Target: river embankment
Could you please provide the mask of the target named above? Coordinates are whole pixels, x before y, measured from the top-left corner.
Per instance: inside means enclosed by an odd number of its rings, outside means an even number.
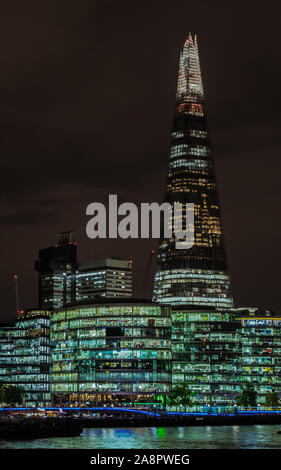
[[[0,421],[0,439],[32,439],[52,437],[71,437],[80,436],[83,430],[83,425],[81,421],[73,418],[36,418],[2,419]]]
[[[236,425],[257,425],[255,424],[266,425],[281,424],[281,414],[255,414],[251,415],[181,415],[157,416],[124,417],[121,416],[92,418],[76,418],[82,425],[85,428],[106,428],[121,427],[125,428],[134,427],[144,427],[183,426],[223,426],[227,425],[231,426]]]

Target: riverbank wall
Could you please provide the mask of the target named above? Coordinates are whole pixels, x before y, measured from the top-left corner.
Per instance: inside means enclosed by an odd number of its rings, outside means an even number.
[[[281,415],[265,414],[267,415],[219,415],[215,416],[209,415],[202,416],[190,415],[162,416],[147,416],[128,418],[130,417],[111,417],[89,418],[75,418],[81,423],[84,428],[106,428],[121,427],[125,428],[136,427],[190,426],[223,426],[227,425],[231,426],[236,425],[264,425],[281,424]]]

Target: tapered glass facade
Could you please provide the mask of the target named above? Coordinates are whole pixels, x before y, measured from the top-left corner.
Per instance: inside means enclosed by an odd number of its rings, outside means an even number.
[[[220,211],[217,193],[216,183],[210,136],[207,125],[204,102],[204,96],[200,66],[197,39],[189,34],[180,57],[175,113],[171,135],[169,166],[166,190],[166,201],[170,203],[194,203],[194,220],[195,230],[193,247],[189,249],[176,249],[175,245],[176,239],[175,234],[171,239],[162,238],[159,243],[154,288],[154,299],[159,302],[164,303],[198,305],[205,305],[226,308],[231,307],[233,303],[226,263]],[[186,221],[186,213],[183,212],[183,227],[188,228]]]

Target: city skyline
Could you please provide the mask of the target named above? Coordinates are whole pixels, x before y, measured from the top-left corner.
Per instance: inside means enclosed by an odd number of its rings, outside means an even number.
[[[219,8],[206,6],[204,19],[195,6],[182,5],[180,12],[175,9],[151,7],[150,20],[144,35],[141,28],[147,10],[140,8],[138,16],[130,21],[130,13],[122,6],[117,27],[102,7],[87,17],[85,8],[76,19],[70,12],[70,20],[80,33],[74,38],[71,27],[63,36],[59,19],[64,12],[63,7],[53,21],[53,43],[44,24],[45,12],[38,6],[36,21],[30,18],[31,28],[24,45],[19,41],[22,31],[16,21],[13,42],[9,32],[3,28],[8,41],[9,57],[0,51],[2,76],[0,83],[3,96],[1,111],[2,124],[0,138],[3,168],[7,175],[3,183],[2,234],[3,257],[1,268],[1,280],[3,284],[3,302],[0,313],[1,320],[14,319],[16,311],[12,275],[19,273],[21,303],[28,308],[36,306],[36,274],[32,271],[38,248],[50,245],[57,230],[75,229],[82,260],[118,255],[129,260],[133,257],[139,296],[141,291],[150,253],[157,245],[156,241],[104,242],[88,241],[84,232],[85,222],[84,209],[89,202],[111,192],[119,193],[122,200],[162,200],[168,156],[168,144],[173,105],[178,56],[188,29],[196,31],[200,40],[200,50],[204,81],[207,88],[208,117],[215,147],[215,161],[225,232],[227,255],[236,306],[253,305],[280,310],[278,266],[280,258],[278,246],[279,228],[277,219],[279,194],[278,182],[279,156],[278,122],[276,118],[279,95],[275,95],[274,104],[259,90],[277,87],[279,80],[275,50],[278,43],[273,23],[264,21],[264,10],[243,8],[243,17],[236,10],[233,25],[221,24]],[[256,42],[262,29],[267,39],[257,49]],[[173,20],[178,26],[167,34],[167,24]],[[218,28],[214,28],[211,19],[216,17]],[[112,49],[112,36],[118,47]],[[93,16],[98,17],[100,26],[95,23]],[[248,21],[253,14],[256,21]],[[91,33],[84,25],[91,25]]]

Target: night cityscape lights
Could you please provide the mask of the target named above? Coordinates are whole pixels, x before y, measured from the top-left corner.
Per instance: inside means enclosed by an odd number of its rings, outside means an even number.
[[[51,320],[51,336],[52,352],[51,383],[53,405],[82,404],[93,406],[103,404],[125,404],[153,402],[160,395],[169,392],[171,384],[171,322],[170,309],[142,301],[138,302],[130,300],[126,301],[119,299],[119,301],[111,301],[81,307],[71,307],[67,309],[53,312]]]
[[[206,406],[236,406],[238,397],[247,384],[252,384],[257,394],[257,405],[265,405],[269,393],[281,394],[281,316],[254,308],[234,308],[226,262],[223,235],[209,132],[207,128],[197,38],[189,34],[180,57],[175,114],[172,127],[169,163],[165,203],[194,204],[194,245],[189,249],[177,249],[177,238],[174,232],[170,238],[160,238],[152,301],[132,298],[132,261],[113,258],[77,263],[77,245],[73,240],[73,232],[59,233],[58,245],[40,250],[35,266],[38,276],[39,302],[38,308],[19,313],[14,325],[0,325],[0,381],[24,387],[26,406],[88,407],[103,406],[128,407],[137,410],[154,407],[169,407],[169,394],[177,385],[186,383],[191,393],[192,408],[203,413]],[[184,212],[185,230],[188,231],[188,215]]]
[[[46,407],[50,402],[51,397],[50,390],[50,376],[49,372],[50,362],[50,312],[39,310],[31,310],[18,316],[16,321],[14,327],[4,327],[0,328],[0,381],[21,386],[25,391],[25,395],[24,402],[29,406],[35,406],[39,404]]]

